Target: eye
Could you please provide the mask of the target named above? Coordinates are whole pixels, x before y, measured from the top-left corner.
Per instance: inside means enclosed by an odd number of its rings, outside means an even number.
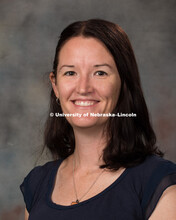
[[[95,72],[95,75],[100,76],[104,76],[108,75],[106,72],[102,71],[99,71]]]
[[[71,76],[75,75],[76,73],[73,71],[68,71],[64,73],[64,75]]]

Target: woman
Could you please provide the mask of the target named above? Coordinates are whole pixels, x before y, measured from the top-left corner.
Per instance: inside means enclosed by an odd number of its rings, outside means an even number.
[[[107,21],[96,19],[86,21],[76,22],[68,26],[61,34],[57,47],[52,71],[49,76],[52,84],[50,114],[46,124],[45,135],[45,144],[51,151],[54,161],[35,168],[28,174],[21,186],[26,206],[26,219],[34,220],[57,219],[126,219],[148,219],[152,220],[159,219],[176,219],[176,165],[169,161],[162,159],[163,154],[155,145],[156,140],[154,132],[150,124],[148,112],[141,88],[137,65],[131,45],[126,34],[119,26]],[[126,117],[120,117],[124,113]]]

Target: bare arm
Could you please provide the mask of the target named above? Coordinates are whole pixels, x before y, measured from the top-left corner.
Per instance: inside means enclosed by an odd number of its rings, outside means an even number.
[[[176,185],[171,185],[173,186],[168,187],[163,193],[158,203],[149,220],[159,220],[157,219],[164,220],[175,220],[176,218]]]
[[[28,220],[29,216],[29,214],[27,210],[25,208],[25,220]]]

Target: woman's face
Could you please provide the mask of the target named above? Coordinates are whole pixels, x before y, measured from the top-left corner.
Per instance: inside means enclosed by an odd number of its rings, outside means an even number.
[[[67,41],[61,49],[59,55],[58,60],[57,75],[56,80],[51,72],[50,77],[55,94],[60,100],[63,113],[68,114],[76,114],[77,118],[72,116],[66,118],[73,127],[81,127],[104,126],[108,119],[107,117],[97,117],[89,116],[93,113],[111,113],[116,106],[120,92],[121,82],[115,62],[112,56],[102,42],[95,38],[86,38],[81,36],[77,37],[74,37]]]

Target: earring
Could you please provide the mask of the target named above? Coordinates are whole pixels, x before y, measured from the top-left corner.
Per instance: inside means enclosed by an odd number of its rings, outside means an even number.
[[[57,97],[56,99],[56,103],[60,106],[60,101]]]

